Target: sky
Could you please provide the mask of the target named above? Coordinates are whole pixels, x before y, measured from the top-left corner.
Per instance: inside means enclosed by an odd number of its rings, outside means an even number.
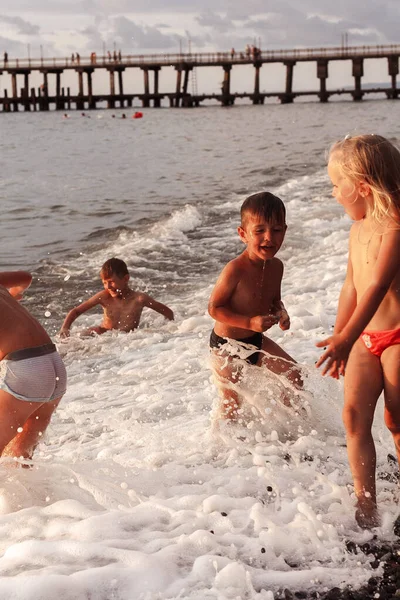
[[[233,47],[240,50],[248,43],[255,43],[265,49],[334,45],[341,45],[343,34],[347,32],[349,44],[354,45],[395,43],[399,40],[400,0],[287,0],[34,0],[0,0],[0,52],[7,51],[10,56],[46,56],[63,56],[77,50],[83,55],[92,51],[100,53],[105,49],[120,49],[124,54],[139,53],[173,53],[180,49],[187,50],[190,43],[192,51],[228,50]]]

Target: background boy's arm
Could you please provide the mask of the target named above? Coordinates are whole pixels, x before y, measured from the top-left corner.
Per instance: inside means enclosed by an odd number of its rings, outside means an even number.
[[[341,322],[338,326],[338,333],[334,333],[332,337],[317,344],[318,347],[329,346],[317,363],[318,367],[327,360],[327,364],[324,368],[323,374],[327,373],[332,367],[334,360],[339,366],[339,371],[342,375],[350,351],[355,342],[362,333],[376,312],[389,289],[394,279],[400,270],[400,230],[389,230],[383,235],[378,257],[373,270],[370,283],[351,314],[348,320],[340,331]],[[350,314],[351,302],[348,300],[347,309]],[[343,316],[345,311],[343,307]]]
[[[167,306],[157,301],[147,294],[143,294],[144,300],[142,305],[148,307],[162,315],[169,320],[174,320],[174,314],[172,310]]]
[[[82,314],[86,312],[97,305],[101,304],[104,297],[106,296],[107,292],[101,291],[93,297],[70,310],[67,315],[59,332],[60,337],[68,337],[70,328],[73,322]]]
[[[15,299],[20,300],[24,291],[31,285],[32,279],[32,275],[25,271],[11,271],[9,272],[0,272],[0,285],[3,285]]]
[[[211,317],[216,321],[230,325],[230,326],[253,331],[263,332],[278,322],[278,318],[274,315],[262,315],[251,317],[234,312],[229,307],[229,303],[240,279],[240,271],[231,261],[223,270],[214,288],[209,301],[208,310]]]

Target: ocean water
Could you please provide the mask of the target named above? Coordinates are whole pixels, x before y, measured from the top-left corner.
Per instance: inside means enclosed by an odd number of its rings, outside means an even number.
[[[67,365],[70,387],[37,451],[32,469],[17,469],[7,458],[0,461],[0,594],[16,600],[71,600],[274,599],[282,589],[316,591],[347,585],[362,586],[374,573],[369,555],[348,553],[345,541],[367,542],[373,535],[355,526],[354,499],[341,422],[342,383],[322,378],[313,365],[319,355],[314,343],[328,334],[334,323],[338,296],[345,274],[350,221],[332,197],[326,170],[326,152],[333,141],[349,133],[378,132],[397,142],[400,137],[400,104],[394,101],[369,101],[358,104],[350,102],[200,108],[192,110],[146,109],[142,120],[120,119],[121,111],[95,111],[86,119],[71,111],[69,120],[56,113],[0,115],[2,269],[31,269],[35,280],[23,300],[54,337]],[[305,390],[296,401],[308,411],[297,416],[279,404],[279,391],[284,381],[249,366],[242,422],[230,428],[214,418],[219,399],[210,374],[208,339],[213,323],[207,312],[208,297],[223,265],[243,249],[236,233],[240,205],[247,195],[265,188],[281,196],[287,206],[288,233],[279,255],[285,265],[282,294],[293,323],[288,333],[273,327],[269,334],[303,366]],[[90,313],[76,320],[69,340],[59,340],[56,334],[68,309],[102,288],[98,274],[103,261],[115,255],[127,261],[133,288],[144,290],[175,310],[175,322],[168,322],[152,311],[144,312],[139,330],[128,334],[113,332],[90,339],[79,338],[79,330],[100,322],[100,313]],[[382,519],[377,539],[393,540],[392,526],[398,511],[395,484],[387,480],[392,442],[382,423],[382,408],[379,404],[374,432],[378,443],[378,498]]]

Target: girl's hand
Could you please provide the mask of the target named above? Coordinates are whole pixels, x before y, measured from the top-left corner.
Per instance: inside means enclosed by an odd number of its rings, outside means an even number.
[[[317,361],[316,366],[318,368],[325,363],[322,373],[322,375],[328,374],[332,377],[338,379],[340,375],[345,375],[345,367],[353,344],[350,340],[346,339],[340,334],[334,334],[334,335],[317,343],[316,346],[326,348],[325,352],[321,356],[319,360]]]
[[[282,309],[280,312],[279,317],[280,315],[279,321],[279,325],[282,330],[288,330],[290,327],[290,318],[286,310]]]

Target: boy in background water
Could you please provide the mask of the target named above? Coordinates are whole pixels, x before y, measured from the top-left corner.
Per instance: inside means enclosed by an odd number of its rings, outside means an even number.
[[[63,337],[69,337],[71,324],[82,314],[94,307],[100,305],[103,309],[103,320],[100,326],[91,327],[82,333],[89,335],[95,333],[100,335],[112,329],[128,332],[138,328],[143,308],[147,307],[161,314],[168,320],[174,320],[173,311],[165,305],[157,301],[147,294],[143,292],[132,290],[129,286],[129,272],[125,262],[117,258],[111,258],[104,263],[100,271],[100,275],[105,289],[71,310],[66,317],[59,333]]]

